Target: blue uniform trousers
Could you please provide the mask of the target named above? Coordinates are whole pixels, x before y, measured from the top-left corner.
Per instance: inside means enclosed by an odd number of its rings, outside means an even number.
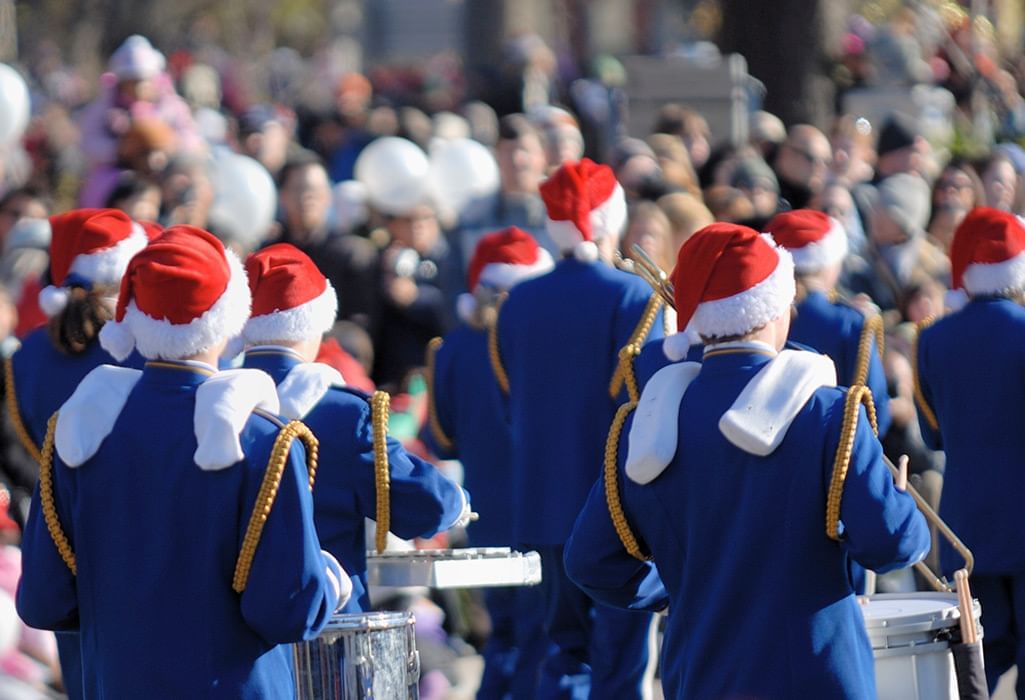
[[[648,663],[648,633],[652,618],[651,614],[613,608],[594,601],[567,577],[563,561],[563,545],[530,547],[541,554],[543,579],[540,587],[546,603],[545,622],[546,631],[555,648],[545,658],[540,670],[540,678],[536,696],[540,700],[588,700],[641,698],[643,677]]]

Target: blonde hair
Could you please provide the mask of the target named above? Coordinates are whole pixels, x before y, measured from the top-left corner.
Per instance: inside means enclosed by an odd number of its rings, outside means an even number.
[[[672,193],[663,196],[657,200],[657,205],[664,213],[669,221],[672,232],[674,250],[678,250],[697,230],[714,222],[714,216],[699,198],[686,193]]]

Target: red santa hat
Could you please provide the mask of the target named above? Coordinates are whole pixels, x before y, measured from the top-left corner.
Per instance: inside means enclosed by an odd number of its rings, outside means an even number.
[[[598,251],[594,242],[606,236],[619,237],[627,220],[627,211],[624,193],[611,168],[585,158],[577,162],[565,163],[539,188],[547,209],[547,230],[561,251],[573,251],[575,258],[584,261],[597,261]]]
[[[952,273],[952,289],[957,290],[963,289],[969,296],[984,295],[1000,295],[1025,291],[1025,227],[1017,217],[1010,213],[986,207],[976,207],[968,213],[956,230],[950,249]]]
[[[89,288],[98,285],[118,285],[130,259],[149,242],[145,229],[123,212],[113,209],[77,209],[50,218],[51,239],[50,248],[50,270],[51,284],[39,292],[39,305],[47,315],[52,316],[60,312],[67,303],[69,287],[78,286]]]
[[[181,225],[169,228],[131,260],[123,278],[114,319],[103,325],[99,337],[102,346],[118,361],[125,359],[135,346],[147,359],[181,359],[206,350],[222,339],[237,336],[242,330],[250,311],[250,294],[244,269],[238,257],[209,232],[190,226]]]
[[[266,343],[276,341],[298,341],[321,336],[333,326],[337,313],[337,295],[332,285],[307,255],[294,246],[286,243],[278,243],[250,255],[245,264],[252,296],[252,313],[242,332],[245,341],[251,344]]]
[[[744,335],[787,313],[795,296],[794,265],[789,252],[775,244],[770,237],[744,226],[727,223],[715,223],[698,231],[680,249],[676,265],[671,276],[677,313],[677,324],[680,331],[690,328],[704,338]]]
[[[825,268],[842,262],[848,251],[847,234],[840,222],[824,213],[807,209],[799,209],[778,214],[770,220],[766,227],[766,232],[771,234],[776,243],[787,249],[792,255],[796,273],[813,273]]]
[[[482,285],[505,291],[524,280],[544,274],[555,266],[549,253],[538,245],[536,241],[530,234],[516,227],[510,227],[486,235],[477,242],[468,272],[468,287],[470,293],[461,295],[457,302],[459,316],[468,321],[476,310],[476,300],[472,294]]]

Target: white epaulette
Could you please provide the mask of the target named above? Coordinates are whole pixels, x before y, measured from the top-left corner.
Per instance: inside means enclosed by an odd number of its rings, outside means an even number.
[[[733,444],[744,451],[757,456],[768,456],[780,445],[794,419],[819,387],[836,386],[836,371],[832,360],[827,356],[805,351],[783,350],[751,379],[728,411],[720,418],[719,427],[723,435]]]
[[[701,365],[694,362],[685,362],[666,366],[654,374],[644,386],[629,433],[629,441],[625,470],[628,477],[637,484],[648,484],[660,475],[672,460],[677,450],[680,403],[687,389],[701,369]]]
[[[239,436],[252,412],[258,408],[273,414],[280,414],[280,406],[275,385],[270,375],[260,370],[252,369],[233,369],[220,371],[203,382],[197,390],[194,417],[194,430],[198,445],[193,460],[203,471],[217,471],[228,467],[242,460],[245,456],[240,443]]]
[[[62,462],[72,468],[79,467],[94,455],[112,430],[129,396],[142,374],[141,370],[101,364],[88,373],[60,409],[54,436],[55,449]]]
[[[277,388],[281,415],[291,420],[301,420],[324,396],[332,386],[345,387],[344,378],[338,370],[325,364],[316,362],[308,362],[294,366]]]

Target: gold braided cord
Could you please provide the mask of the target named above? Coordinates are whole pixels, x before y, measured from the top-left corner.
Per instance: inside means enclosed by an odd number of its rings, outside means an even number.
[[[42,456],[39,448],[29,434],[20,414],[18,407],[12,357],[4,358],[5,395],[6,408],[16,435],[24,448],[36,463],[41,463]]]
[[[53,481],[53,459],[55,430],[59,412],[55,412],[48,421],[47,428],[40,460],[39,488],[41,508],[46,526],[59,554],[73,574],[77,576],[77,564],[71,545],[62,528],[56,508]]]
[[[387,536],[390,526],[390,467],[388,457],[387,432],[390,398],[389,393],[377,390],[371,397],[372,421],[372,429],[374,456],[376,491],[376,523],[375,546],[379,554],[385,550],[387,542]]]
[[[656,294],[652,294],[634,330],[627,343],[618,353],[618,364],[609,385],[609,393],[611,398],[616,399],[625,382],[629,401],[638,402],[640,397],[633,362],[640,353],[644,342],[653,327],[657,314],[664,304],[663,298]]]
[[[498,335],[498,320],[501,309],[507,296],[503,294],[498,300],[495,307],[495,315],[494,320],[488,330],[488,346],[489,358],[498,384],[503,393],[509,394],[509,380],[501,359]]]
[[[454,442],[444,431],[437,413],[435,384],[436,362],[436,355],[443,343],[441,338],[435,337],[428,344],[426,354],[426,380],[428,395],[427,405],[428,409],[428,423],[434,439],[443,450],[451,452],[454,447]]]
[[[604,459],[604,482],[609,513],[618,537],[629,554],[641,561],[647,561],[651,558],[643,553],[628,523],[620,500],[617,459],[621,434],[626,418],[638,406],[634,400],[620,406],[616,413],[606,441]]]
[[[232,585],[233,589],[236,593],[241,593],[245,590],[262,533],[276,498],[287,463],[289,453],[293,442],[299,438],[307,448],[307,468],[309,485],[312,490],[317,468],[319,443],[317,439],[307,426],[300,421],[294,419],[282,428],[275,439],[257,498],[249,520],[235,568]]]
[[[852,384],[857,385],[867,384],[871,353],[871,343],[875,341],[880,359],[884,356],[885,342],[882,316],[874,315],[865,319],[859,341],[855,375]]]
[[[933,409],[928,403],[925,397],[921,386],[918,362],[918,343],[922,331],[934,322],[934,317],[930,316],[917,324],[911,351],[911,357],[913,372],[913,389],[915,402],[919,410],[929,426],[935,431],[939,430],[938,420]]]
[[[831,539],[839,541],[839,527],[842,499],[845,481],[849,467],[857,431],[859,408],[864,403],[874,433],[876,430],[875,409],[870,390],[865,385],[859,385],[850,388],[847,393],[839,442],[836,450],[833,470],[827,496],[826,519],[826,534]]]

